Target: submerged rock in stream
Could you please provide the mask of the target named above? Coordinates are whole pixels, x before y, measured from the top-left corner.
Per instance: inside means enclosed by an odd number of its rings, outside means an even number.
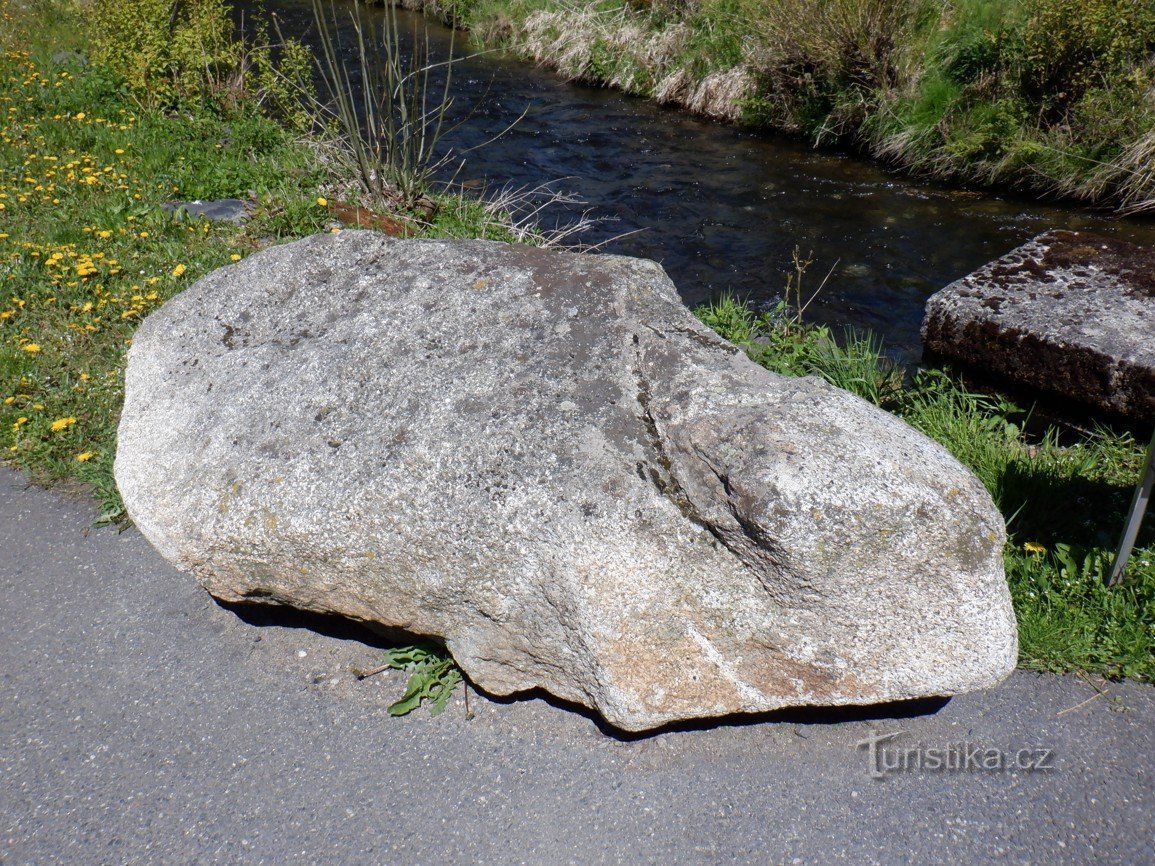
[[[477,687],[500,695],[538,688],[595,709],[615,726],[638,731],[678,720],[803,705],[862,704],[959,692],[993,685],[1013,670],[1017,631],[1002,567],[1003,521],[982,485],[939,445],[865,401],[813,379],[786,379],[758,367],[690,315],[661,266],[646,260],[553,252],[481,241],[402,240],[351,230],[273,248],[210,274],[146,319],[130,352],[115,474],[128,512],[156,549],[222,600],[287,604],[442,639]]]

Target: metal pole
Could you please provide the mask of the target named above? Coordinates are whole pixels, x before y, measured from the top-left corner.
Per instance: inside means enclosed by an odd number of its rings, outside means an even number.
[[[1153,433],[1140,482],[1135,492],[1107,585],[1115,585],[1120,581],[1135,544],[1143,517],[1152,496],[1152,489],[1155,484],[1155,433]]]

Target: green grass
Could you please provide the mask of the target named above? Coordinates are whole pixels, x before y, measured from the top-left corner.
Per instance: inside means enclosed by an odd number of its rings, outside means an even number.
[[[1022,667],[1052,671],[1082,670],[1109,676],[1155,680],[1155,531],[1148,527],[1132,559],[1126,582],[1110,589],[1105,584],[1117,538],[1142,466],[1143,448],[1131,435],[1102,429],[1090,435],[1073,436],[1054,429],[1031,433],[1028,414],[1008,401],[967,391],[944,372],[924,371],[905,383],[872,339],[853,335],[836,342],[826,328],[802,324],[784,307],[761,315],[730,297],[695,311],[699,318],[722,336],[743,347],[756,363],[786,375],[815,375],[855,393],[893,413],[945,446],[983,482],[1008,522],[1009,541],[1005,553],[1006,571],[1019,624]]]
[[[126,352],[139,321],[198,277],[272,243],[294,239],[325,229],[332,220],[320,202],[331,187],[349,185],[318,157],[318,149],[251,106],[224,107],[208,102],[182,104],[176,111],[145,110],[120,78],[98,65],[50,61],[60,45],[83,46],[84,21],[59,4],[47,3],[0,9],[6,37],[0,44],[0,297],[0,458],[43,482],[72,478],[92,486],[108,521],[120,520],[124,513],[112,475]],[[509,237],[501,219],[478,203],[447,193],[438,197],[438,216],[421,230],[426,237]],[[168,201],[232,197],[252,201],[255,213],[245,225],[174,218],[160,207]]]

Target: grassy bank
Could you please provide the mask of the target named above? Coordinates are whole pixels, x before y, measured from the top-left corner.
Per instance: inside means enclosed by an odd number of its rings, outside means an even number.
[[[1020,629],[1020,663],[1027,668],[1054,671],[1079,670],[1155,681],[1155,528],[1147,528],[1133,557],[1125,584],[1110,588],[1106,584],[1114,549],[1143,462],[1143,447],[1130,436],[1104,429],[1090,436],[1062,436],[1054,429],[1028,434],[1027,413],[1006,401],[969,393],[943,372],[925,371],[909,382],[887,362],[878,345],[863,336],[834,341],[827,329],[802,324],[784,309],[760,315],[732,299],[696,310],[699,317],[721,335],[744,348],[757,364],[786,375],[817,375],[892,412],[943,445],[980,478],[1007,519],[1009,538],[1004,560]]]
[[[485,43],[501,45],[574,79],[606,84],[712,116],[800,134],[817,143],[851,145],[898,168],[931,178],[1059,196],[1136,213],[1155,211],[1155,6],[1144,0],[470,0],[402,0],[470,29]]]
[[[125,353],[140,319],[201,275],[271,244],[334,228],[329,199],[335,190],[350,194],[351,185],[320,142],[302,136],[294,124],[269,113],[259,99],[236,99],[237,94],[171,93],[162,101],[152,80],[139,89],[123,76],[67,50],[92,43],[91,18],[58,3],[7,3],[0,12],[3,32],[0,60],[0,311],[0,457],[41,480],[75,479],[93,486],[111,520],[123,512],[112,478],[116,426],[122,401]],[[424,236],[510,236],[504,224],[477,201],[442,195],[432,224],[408,223]],[[249,203],[253,216],[243,224],[179,218],[162,207],[166,201],[239,197]]]

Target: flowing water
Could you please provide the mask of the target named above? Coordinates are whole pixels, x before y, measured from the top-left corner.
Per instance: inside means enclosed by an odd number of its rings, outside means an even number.
[[[465,35],[457,34],[453,50],[462,59],[452,67],[453,114],[463,121],[444,141],[459,151],[482,143],[527,113],[505,136],[468,154],[459,180],[488,187],[535,185],[548,181],[580,194],[603,221],[582,237],[592,244],[630,233],[607,244],[604,251],[651,258],[662,263],[688,304],[695,305],[728,292],[766,306],[779,300],[795,247],[812,260],[803,291],[814,290],[833,267],[828,283],[806,313],[816,321],[872,330],[895,356],[916,361],[920,353],[919,329],[925,300],[938,289],[1051,227],[1100,232],[1155,246],[1155,220],[1121,220],[1084,210],[948,188],[900,177],[846,153],[810,150],[804,143],[712,123],[614,91],[568,84],[547,71],[493,52],[470,57]],[[449,55],[452,31],[412,13],[398,12],[402,32],[428,31],[434,57]],[[311,6],[301,0],[280,0],[271,7],[288,25],[286,31],[314,40]],[[342,16],[352,5],[340,2],[335,9]]]

